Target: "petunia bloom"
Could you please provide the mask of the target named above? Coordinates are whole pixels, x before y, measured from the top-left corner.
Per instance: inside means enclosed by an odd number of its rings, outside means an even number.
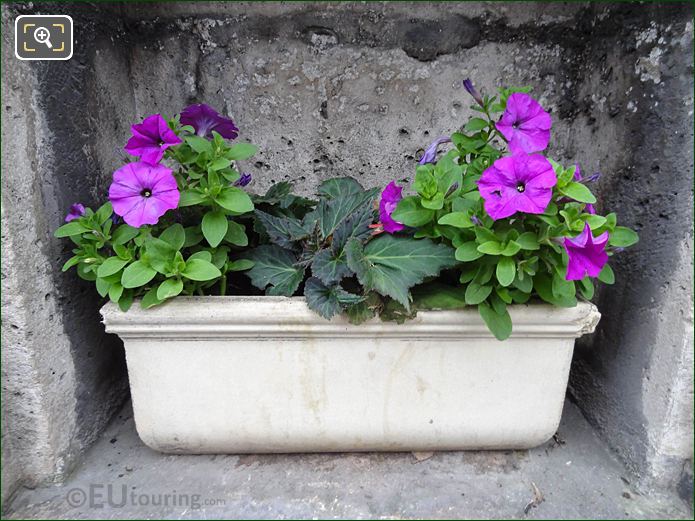
[[[475,100],[482,108],[484,105],[482,97],[479,93],[475,88],[471,80],[466,78],[463,82],[463,85],[465,89]]]
[[[76,203],[71,205],[68,213],[65,218],[65,222],[69,222],[80,217],[84,216],[86,211],[84,206],[80,203]]]
[[[558,182],[552,166],[546,158],[539,154],[515,154],[497,160],[483,172],[478,184],[481,195],[485,201],[484,206],[486,212],[495,220],[511,216],[517,212],[536,214],[544,213],[552,197],[552,188]]]
[[[575,163],[575,172],[573,178],[573,180],[580,183],[583,179],[581,175],[581,172],[579,164]],[[586,212],[590,214],[596,214],[593,204],[587,203],[585,207]],[[599,178],[601,173],[596,173],[591,176],[584,181],[591,181]]]
[[[582,280],[587,274],[591,277],[597,277],[608,260],[608,256],[605,249],[609,236],[607,231],[597,237],[593,237],[589,224],[586,223],[584,229],[576,238],[564,238],[564,245],[569,259],[566,277],[566,280]]]
[[[436,161],[436,157],[439,145],[445,143],[451,142],[451,138],[443,136],[437,139],[430,144],[424,152],[422,156],[419,161],[419,164],[423,165],[428,163],[432,163]]]
[[[212,138],[212,131],[219,133],[223,138],[232,140],[238,136],[238,129],[232,120],[221,115],[211,107],[205,104],[194,104],[185,108],[180,115],[180,123],[183,125],[191,125],[195,130],[197,135],[201,137]]]
[[[383,226],[383,230],[392,234],[402,230],[406,227],[401,223],[394,220],[391,215],[402,198],[402,187],[396,185],[393,181],[387,185],[381,194],[381,199],[379,205],[379,209],[380,221]]]
[[[172,170],[160,164],[155,165],[142,162],[134,162],[125,165],[114,172],[113,181],[109,189],[109,198],[116,214],[122,216],[126,223],[137,228],[145,224],[156,224],[161,216],[168,210],[176,208],[179,202],[180,194]]]
[[[144,119],[142,123],[133,125],[131,129],[133,135],[128,141],[124,148],[127,153],[133,156],[139,156],[141,161],[154,164],[158,163],[163,156],[166,149],[170,147],[181,143],[182,141],[169,127],[165,119],[159,114],[153,114]]]
[[[234,184],[234,186],[238,187],[242,187],[246,186],[251,182],[252,178],[252,174],[245,172],[243,173],[242,173],[240,177]]]
[[[550,130],[552,123],[550,115],[542,108],[540,104],[529,95],[522,93],[514,93],[508,97],[506,108],[501,118],[496,124],[496,128],[508,140],[510,149],[513,153],[520,152],[532,153],[547,149],[550,138]]]

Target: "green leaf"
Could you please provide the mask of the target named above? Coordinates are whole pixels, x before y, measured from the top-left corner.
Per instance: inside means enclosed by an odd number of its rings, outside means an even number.
[[[614,284],[615,280],[615,276],[613,270],[607,263],[603,268],[599,274],[598,279],[602,282],[610,285]]]
[[[364,192],[364,189],[358,181],[350,177],[342,177],[329,179],[321,183],[318,189],[318,194],[333,199],[337,199],[346,195],[357,194]]]
[[[208,281],[220,277],[222,272],[212,263],[202,259],[190,259],[186,261],[185,269],[181,273],[181,275],[189,279],[197,281]]]
[[[184,247],[188,248],[189,247],[194,246],[200,243],[204,238],[199,226],[189,226],[184,229],[185,234],[185,238]]]
[[[558,190],[563,194],[575,200],[580,202],[592,204],[596,202],[596,199],[589,189],[583,184],[575,182],[571,182]]]
[[[510,240],[500,254],[510,257],[516,255],[520,251],[521,247],[519,243],[514,240]]]
[[[443,208],[444,200],[444,194],[441,192],[437,192],[433,197],[428,199],[424,198],[421,199],[421,203],[424,208],[432,210],[439,210]]]
[[[305,295],[308,307],[324,318],[329,319],[338,314],[347,306],[356,304],[365,299],[362,296],[350,293],[336,285],[328,286],[324,285],[319,279],[312,277],[307,280],[305,287]]]
[[[331,243],[331,248],[336,256],[341,255],[344,248],[348,240],[353,237],[360,239],[367,239],[371,234],[371,230],[370,226],[374,219],[374,209],[370,202],[368,201],[357,209],[338,225],[333,234],[333,239]]]
[[[290,296],[294,294],[304,277],[304,268],[296,265],[297,259],[291,251],[275,245],[262,245],[250,252],[249,257],[255,264],[247,273],[253,285],[261,290],[271,285],[266,294]]]
[[[499,255],[503,253],[504,249],[501,243],[494,241],[487,241],[477,247],[478,251],[484,254],[495,255]]]
[[[414,239],[389,235],[379,237],[367,243],[364,247],[358,239],[353,238],[348,241],[346,248],[348,264],[366,290],[374,290],[397,301],[409,310],[408,289],[421,282],[425,277],[438,275],[441,270],[455,265],[454,251],[444,244],[437,244],[427,239]]]
[[[473,133],[481,130],[487,127],[489,123],[485,120],[480,118],[471,118],[465,126],[464,129],[466,132]]]
[[[196,152],[201,153],[212,153],[212,145],[210,141],[201,137],[195,136],[189,136],[185,138],[186,143]]]
[[[520,245],[521,249],[526,250],[537,250],[540,248],[536,234],[532,232],[524,232],[514,241]]]
[[[410,227],[418,227],[424,225],[433,220],[435,216],[435,212],[429,209],[423,208],[420,204],[416,196],[406,197],[400,201],[391,216],[394,220]]]
[[[226,235],[228,228],[228,221],[226,216],[223,212],[218,210],[218,211],[207,212],[203,217],[202,222],[202,232],[208,243],[213,247],[217,247]]]
[[[132,227],[126,224],[123,224],[117,227],[112,236],[111,242],[116,245],[120,245],[124,244],[134,238],[140,233],[140,229]]]
[[[471,215],[467,212],[453,212],[443,216],[438,220],[438,224],[443,225],[448,225],[453,226],[459,228],[469,228],[474,226],[474,224],[471,220]]]
[[[492,286],[486,285],[481,285],[475,282],[471,282],[467,287],[465,293],[465,300],[467,304],[472,305],[478,304],[482,302],[489,296],[492,291]]]
[[[628,247],[636,244],[639,240],[638,234],[629,228],[620,226],[616,226],[613,232],[609,236],[609,245],[616,247]]]
[[[583,297],[589,300],[593,298],[595,289],[593,282],[590,277],[587,276],[579,281],[579,289]]]
[[[155,286],[146,292],[141,301],[141,306],[143,309],[147,309],[162,303],[162,299],[158,299],[157,294],[158,288]]]
[[[95,215],[97,222],[102,225],[110,218],[113,213],[113,210],[111,202],[107,202],[100,207],[97,211]]]
[[[226,158],[219,158],[209,163],[209,168],[215,171],[223,170],[231,165],[231,160]]]
[[[555,273],[552,280],[551,290],[554,297],[561,300],[573,298],[576,294],[576,290],[574,282],[570,280],[567,280],[562,276],[557,273]]]
[[[98,277],[95,282],[97,291],[101,297],[105,297],[108,293],[109,289],[112,283],[102,278]]]
[[[53,235],[57,238],[59,238],[77,235],[84,233],[90,230],[82,224],[77,220],[74,220],[57,228]]]
[[[158,300],[165,300],[176,296],[180,294],[183,289],[183,283],[181,279],[175,278],[169,278],[162,282],[158,287],[156,296]]]
[[[233,212],[240,214],[252,211],[254,209],[254,205],[247,193],[238,187],[230,186],[223,189],[218,196],[214,198],[215,202],[224,208]]]
[[[110,287],[108,294],[109,294],[109,298],[112,302],[117,303],[120,299],[123,293],[124,289],[122,285],[118,282],[113,282]]]
[[[504,314],[500,314],[493,309],[486,303],[480,303],[478,307],[479,313],[488,328],[495,337],[497,339],[501,341],[506,340],[511,335],[512,329],[512,323],[511,318],[505,306]]]
[[[245,227],[237,222],[232,221],[228,221],[228,229],[225,235],[224,240],[234,245],[238,246],[243,247],[248,245],[248,238],[246,234]]]
[[[534,288],[542,300],[554,305],[562,307],[575,307],[577,303],[575,296],[569,297],[559,298],[554,295],[552,290],[553,278],[546,274],[540,274],[535,276],[533,282]],[[515,297],[515,302],[517,301]]]
[[[422,310],[434,310],[459,309],[466,306],[465,293],[460,287],[453,287],[437,282],[433,282],[417,286],[412,290],[413,304],[414,308]]]
[[[236,143],[230,147],[226,155],[227,158],[234,161],[238,161],[247,159],[253,156],[257,151],[257,146],[247,143]]]
[[[176,250],[180,250],[184,246],[185,240],[185,232],[183,226],[177,223],[170,226],[160,234],[159,239],[163,240],[172,246]]]
[[[347,261],[347,257],[343,249],[336,252],[332,249],[322,249],[315,255],[311,267],[313,276],[317,278],[324,284],[329,285],[337,283],[343,278],[352,274],[352,272],[348,266]]]
[[[129,310],[132,304],[134,299],[132,291],[124,291],[122,295],[118,301],[118,305],[122,312],[125,312]]]
[[[123,260],[117,257],[109,257],[100,265],[97,271],[97,277],[107,277],[116,273],[120,271],[124,266],[128,264],[128,260]]]
[[[75,255],[66,261],[62,267],[61,270],[63,272],[67,271],[70,267],[74,266],[80,262],[81,261],[81,257],[77,255]]]
[[[254,261],[247,259],[239,259],[234,261],[228,262],[226,269],[228,271],[244,271],[249,269],[254,266]]]
[[[124,288],[134,288],[142,286],[148,283],[155,277],[157,273],[154,269],[147,265],[142,261],[138,260],[125,268],[121,277],[121,283]]]
[[[365,204],[370,203],[376,196],[376,191],[371,191],[347,195],[336,199],[322,199],[319,203],[316,210],[316,217],[323,237],[326,238],[333,233],[344,220]]]
[[[189,189],[181,192],[179,201],[178,206],[179,208],[191,206],[199,204],[205,201],[208,196],[202,193],[195,189]]]
[[[189,256],[188,259],[189,261],[195,259],[202,259],[208,262],[212,262],[212,256],[211,252],[203,250],[204,251],[199,251]]]
[[[513,258],[509,257],[502,257],[499,261],[496,268],[496,275],[497,279],[501,285],[505,287],[510,285],[513,281],[516,275],[516,264]]]
[[[456,249],[455,256],[456,259],[462,262],[469,262],[477,259],[483,256],[482,252],[478,251],[478,244],[474,241],[470,241],[465,243],[464,243]]]

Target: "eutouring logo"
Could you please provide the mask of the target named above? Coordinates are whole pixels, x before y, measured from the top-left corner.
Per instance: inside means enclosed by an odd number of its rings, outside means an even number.
[[[203,498],[201,494],[193,494],[173,491],[169,493],[148,493],[129,490],[127,484],[118,485],[108,484],[91,484],[86,488],[71,488],[66,495],[66,503],[73,508],[86,507],[95,509],[108,508],[122,508],[127,506],[144,507],[152,506],[159,507],[184,507],[197,510],[205,506],[223,506],[226,500],[217,498]]]

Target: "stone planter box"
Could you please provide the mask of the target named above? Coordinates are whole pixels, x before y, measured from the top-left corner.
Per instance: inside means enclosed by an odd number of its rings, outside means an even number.
[[[560,421],[575,338],[593,331],[601,315],[592,303],[580,303],[576,308],[556,308],[546,305],[513,306],[510,310],[515,329],[510,339],[499,343],[487,330],[475,309],[420,312],[415,320],[400,324],[375,320],[355,327],[342,318],[326,321],[309,310],[302,298],[267,297],[183,297],[147,311],[134,306],[125,314],[109,303],[102,310],[106,331],[120,335],[125,345],[136,426],[141,439],[154,450],[171,453],[239,453],[364,451],[407,451],[529,448],[546,442],[556,431]]]

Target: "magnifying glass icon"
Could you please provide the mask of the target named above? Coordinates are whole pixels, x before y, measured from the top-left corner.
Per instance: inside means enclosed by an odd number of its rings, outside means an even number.
[[[36,28],[34,32],[34,37],[37,42],[44,44],[50,49],[52,48],[52,44],[50,42],[50,31],[44,27],[40,27]]]

